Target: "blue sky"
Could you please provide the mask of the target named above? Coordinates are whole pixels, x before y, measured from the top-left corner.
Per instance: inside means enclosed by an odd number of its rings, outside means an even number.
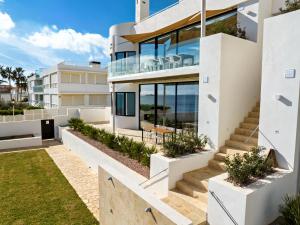
[[[26,69],[28,73],[40,68],[44,68],[64,60],[80,63],[85,63],[92,59],[96,59],[101,61],[105,64],[108,60],[108,30],[111,25],[124,22],[134,21],[135,13],[135,0],[87,0],[83,1],[79,0],[0,0],[0,65],[11,66],[20,66]],[[150,0],[150,11],[153,13],[168,6],[178,0]]]

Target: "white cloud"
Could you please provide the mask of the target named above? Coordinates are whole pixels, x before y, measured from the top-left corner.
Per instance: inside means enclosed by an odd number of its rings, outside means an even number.
[[[10,35],[9,31],[10,32],[15,26],[15,24],[14,22],[10,16],[10,15],[4,12],[0,12],[0,37],[6,37]]]
[[[0,0],[0,3],[4,3],[4,0]]]
[[[76,31],[72,29],[59,29],[54,25],[51,27],[45,26],[38,32],[36,32],[26,38],[26,40],[33,45],[44,48],[48,48],[66,50],[79,54],[85,54],[100,55],[108,56],[108,39],[104,37],[99,34],[87,33],[81,33]]]

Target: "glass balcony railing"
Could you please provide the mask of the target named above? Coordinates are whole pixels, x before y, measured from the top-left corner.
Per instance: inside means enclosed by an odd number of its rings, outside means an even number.
[[[109,77],[113,77],[134,74],[157,71],[173,69],[191,66],[199,65],[199,54],[200,38],[196,38],[184,41],[171,45],[167,42],[162,44],[158,43],[158,45],[156,48],[150,45],[145,47],[145,52],[141,51],[141,54],[117,60],[109,63],[108,67]]]
[[[43,85],[37,85],[39,86],[34,86],[33,88],[33,92],[43,92],[43,88],[44,90]]]

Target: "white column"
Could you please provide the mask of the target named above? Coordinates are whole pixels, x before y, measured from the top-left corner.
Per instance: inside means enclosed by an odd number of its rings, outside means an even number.
[[[113,115],[112,116],[112,120],[113,132],[115,135],[116,131],[115,117],[116,115],[116,109],[115,102],[116,104],[115,97],[115,85],[116,84],[112,83],[112,103],[111,108],[112,106],[112,111]]]
[[[201,3],[202,1],[201,8],[201,37],[205,37],[206,35],[206,0],[202,0]]]

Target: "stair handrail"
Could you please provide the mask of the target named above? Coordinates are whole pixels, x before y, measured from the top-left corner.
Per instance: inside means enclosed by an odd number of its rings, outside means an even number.
[[[250,137],[251,139],[257,130],[259,131],[259,125],[257,125],[257,126],[251,133],[244,142],[245,144],[249,142],[248,141],[250,140]]]
[[[140,186],[146,183],[159,175],[165,171],[166,171],[170,168],[166,168],[162,170],[148,179],[140,183],[139,186]]]
[[[214,191],[209,191],[210,193],[217,202],[227,215],[230,219],[234,225],[238,225],[238,224],[234,218],[227,209],[223,203],[220,199],[216,194]]]

